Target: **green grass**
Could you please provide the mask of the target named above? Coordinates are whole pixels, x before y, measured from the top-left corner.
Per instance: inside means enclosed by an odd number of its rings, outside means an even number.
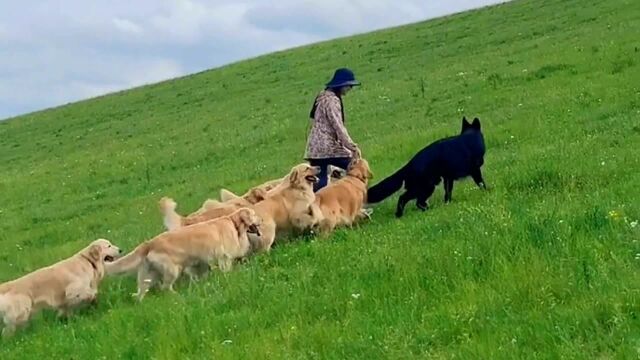
[[[102,285],[98,309],[81,312],[64,324],[46,311],[14,338],[0,343],[0,358],[167,359],[430,358],[494,359],[503,358],[631,359],[640,357],[640,226],[631,226],[640,216],[640,7],[635,0],[522,0],[491,8],[269,55],[194,75],[0,122],[0,281],[8,280],[68,256],[96,237],[106,237],[128,250],[163,230],[156,203],[161,196],[174,196],[182,212],[193,210],[224,186],[239,192],[262,181],[280,176],[302,159],[308,122],[307,115],[312,99],[337,66],[351,66],[364,84],[345,99],[348,127],[371,164],[378,181],[396,169],[427,143],[458,132],[462,115],[481,117],[488,150],[483,174],[493,191],[483,194],[469,180],[456,185],[452,204],[445,206],[441,187],[435,192],[429,213],[419,213],[412,204],[402,220],[393,218],[396,196],[377,207],[371,222],[354,230],[339,230],[326,241],[304,240],[287,242],[224,275],[216,272],[199,284],[180,283],[177,295],[153,293],[139,306],[129,296],[136,286],[132,278],[108,278]]]

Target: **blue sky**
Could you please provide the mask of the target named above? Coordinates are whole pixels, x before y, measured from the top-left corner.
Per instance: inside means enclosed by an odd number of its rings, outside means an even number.
[[[18,1],[0,0],[0,119],[59,105],[119,90],[176,77],[262,54],[319,41],[418,21],[500,2],[501,0],[304,0],[89,0],[40,0]]]

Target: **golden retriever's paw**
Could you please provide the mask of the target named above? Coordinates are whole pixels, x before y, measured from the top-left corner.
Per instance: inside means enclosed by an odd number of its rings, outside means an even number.
[[[135,300],[141,301],[144,296],[148,293],[148,290],[145,291],[141,293],[140,291],[133,293],[130,294],[131,297],[137,299]]]
[[[372,214],[373,214],[374,210],[371,208],[363,208],[362,210],[361,208],[361,213],[366,217],[370,219]]]
[[[162,289],[169,292],[173,294],[175,294],[178,292],[173,288],[173,284],[169,284],[171,285],[164,285],[163,284]]]
[[[334,229],[329,226],[321,226],[323,227],[318,227],[316,231],[317,237],[322,240],[324,240],[328,239],[333,230]]]
[[[58,321],[60,321],[63,323],[67,323],[71,314],[70,311],[65,309],[66,310],[58,310],[57,317]]]
[[[260,249],[260,253],[264,253],[267,254],[271,252],[271,245],[267,245],[269,246],[265,246]]]
[[[11,338],[15,333],[15,326],[11,326],[7,325],[2,331],[2,337],[6,339]]]
[[[148,290],[145,290],[147,291],[134,293],[131,294],[134,299],[139,303],[143,301],[144,298],[148,292]]]

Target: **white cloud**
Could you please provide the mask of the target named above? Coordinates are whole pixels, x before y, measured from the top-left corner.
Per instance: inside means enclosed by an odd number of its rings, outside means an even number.
[[[403,24],[500,1],[498,0],[465,0],[435,2],[420,0],[280,0],[276,2],[267,0],[130,0],[30,0],[28,6],[20,2],[0,1],[0,119],[22,113],[199,71],[252,56],[340,36]]]
[[[428,7],[423,0],[416,1],[412,0],[395,1],[379,0],[360,0],[344,1],[338,0],[308,1],[283,0],[273,4],[265,3],[251,8],[247,13],[247,18],[250,23],[264,29],[277,30],[285,29],[306,32],[316,34],[326,34],[343,35],[417,21],[429,16]]]

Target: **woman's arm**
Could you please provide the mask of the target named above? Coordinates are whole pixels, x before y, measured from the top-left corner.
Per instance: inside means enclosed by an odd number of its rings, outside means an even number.
[[[346,128],[343,123],[342,118],[342,114],[339,101],[328,101],[325,107],[325,115],[330,125],[336,133],[338,139],[345,147],[354,152],[360,152],[357,146],[351,138],[348,133]]]

